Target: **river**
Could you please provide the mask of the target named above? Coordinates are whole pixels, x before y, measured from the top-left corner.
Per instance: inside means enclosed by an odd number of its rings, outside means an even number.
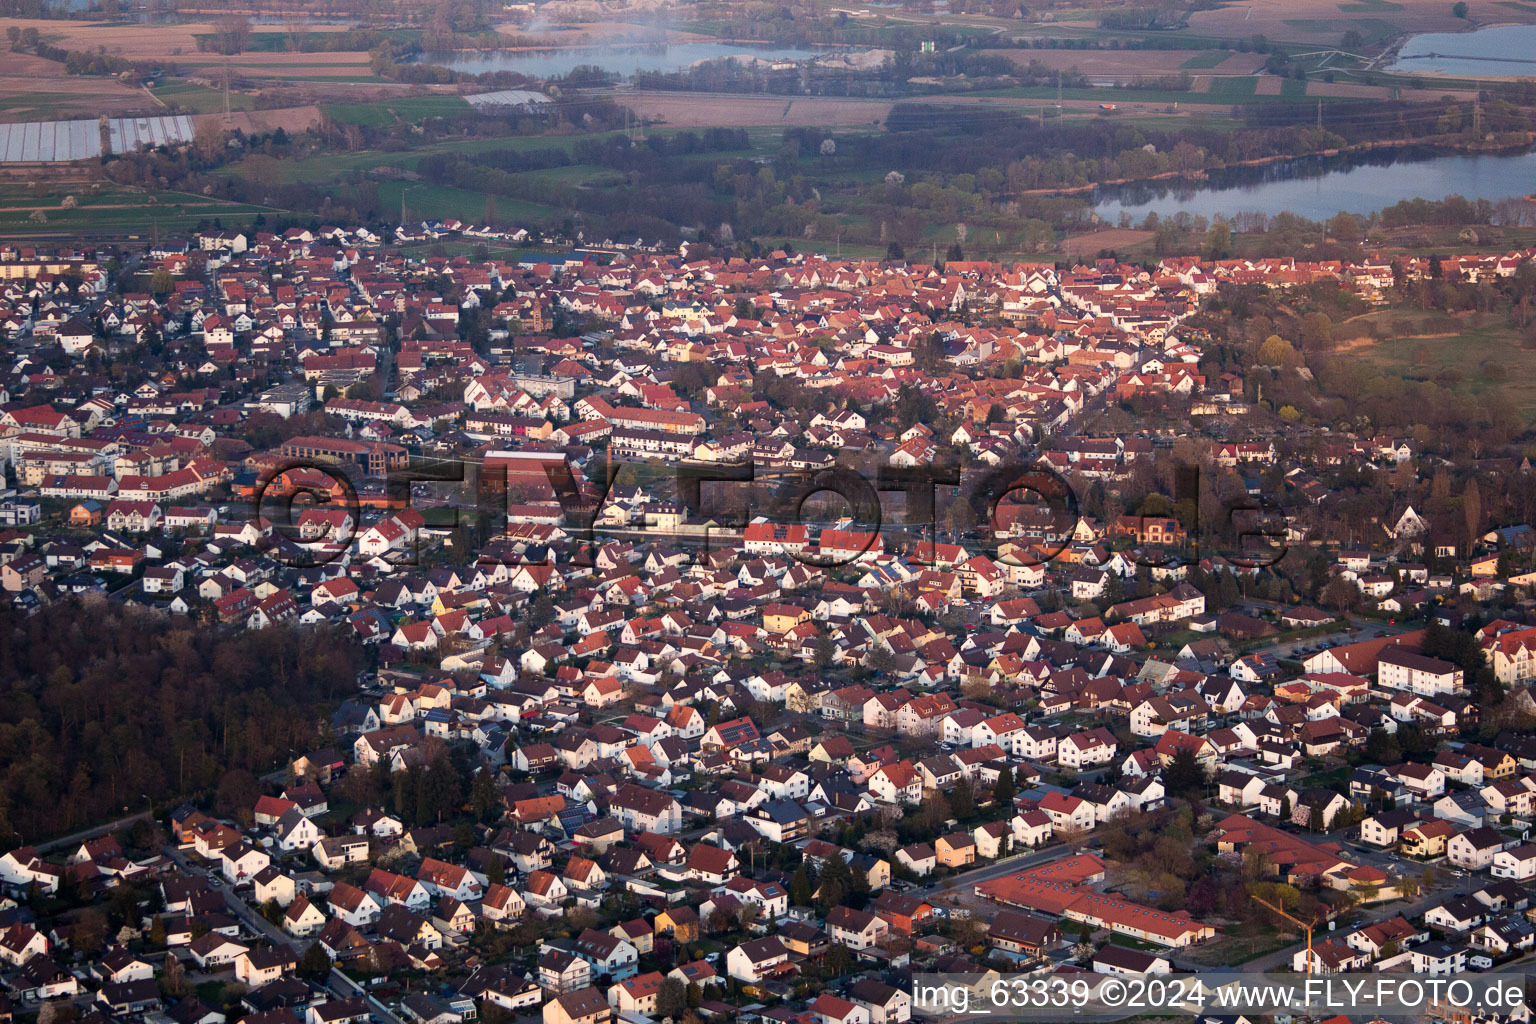
[[[1304,158],[1260,167],[1240,167],[1214,172],[1206,182],[1192,182],[1179,179],[1100,188],[1094,193],[1095,213],[1113,224],[1124,211],[1138,224],[1152,211],[1163,217],[1183,211],[1208,218],[1252,212],[1274,215],[1286,211],[1317,221],[1341,212],[1368,214],[1405,199],[1420,198],[1436,200],[1458,194],[1469,199],[1500,200],[1536,192],[1536,150],[1512,154],[1444,155],[1397,151],[1354,156]]]
[[[688,42],[684,43],[624,44],[563,49],[507,50],[456,53],[450,56],[428,55],[422,59],[461,71],[475,73],[510,71],[539,79],[567,74],[577,66],[594,65],[626,79],[641,71],[673,72],[683,70],[700,61],[736,56],[746,56],[767,59],[804,60],[819,55],[817,50],[787,47],[759,46],[713,42]]]

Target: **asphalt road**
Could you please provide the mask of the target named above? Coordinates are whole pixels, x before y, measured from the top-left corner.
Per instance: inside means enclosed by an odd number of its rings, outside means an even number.
[[[1077,851],[1059,845],[1043,850],[1023,853],[955,875],[930,890],[914,890],[914,894],[920,894],[930,901],[934,898],[957,892],[971,894],[975,885],[1002,877],[1025,869],[1054,861]]]
[[[236,894],[233,889],[222,877],[207,869],[195,864],[177,847],[168,846],[162,851],[188,874],[219,879],[216,890],[222,893],[226,906],[248,931],[276,945],[294,945],[294,939],[264,917],[245,900]],[[326,982],[326,988],[337,998],[362,996],[366,998],[376,1018],[386,1024],[406,1024],[402,1019],[378,999],[334,968]]]
[[[147,816],[149,811],[142,811],[102,825],[95,826],[64,836],[31,845],[40,853],[45,853],[55,849],[72,846],[113,832]]]

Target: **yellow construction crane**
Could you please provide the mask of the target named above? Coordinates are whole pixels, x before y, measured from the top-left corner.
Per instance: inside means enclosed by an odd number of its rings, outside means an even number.
[[[1325,911],[1321,917],[1315,919],[1310,923],[1304,922],[1277,906],[1255,895],[1250,894],[1250,898],[1280,916],[1295,924],[1305,931],[1307,946],[1306,973],[1309,977],[1313,972],[1313,932],[1316,925],[1325,921],[1327,916]]]

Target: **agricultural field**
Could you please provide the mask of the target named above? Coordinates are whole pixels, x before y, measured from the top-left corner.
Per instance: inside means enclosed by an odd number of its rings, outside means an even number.
[[[41,187],[0,186],[0,235],[23,233],[30,237],[62,236],[107,237],[147,237],[155,231],[183,230],[195,227],[199,222],[221,217],[230,218],[230,223],[243,223],[258,214],[280,212],[256,206],[231,203],[178,192],[146,192],[112,187],[93,193],[88,190],[68,191],[45,185]],[[65,197],[73,195],[76,205],[72,210],[64,205]],[[41,210],[43,221],[32,219]]]
[[[184,111],[201,114],[222,113],[226,104],[226,93],[220,89],[215,89],[190,81],[174,79],[154,87],[151,91],[156,99],[167,105]],[[237,90],[231,90],[227,97],[228,106],[232,110],[251,110],[254,106],[254,98]]]
[[[130,86],[112,78],[68,76],[60,64],[30,54],[6,52],[0,64],[0,121],[62,120],[107,114],[113,116],[153,108],[156,104],[142,89]]]
[[[431,118],[465,113],[469,108],[463,98],[455,95],[424,95],[420,96],[403,96],[387,100],[364,103],[326,103],[323,108],[327,116],[336,123],[371,127],[379,127],[399,123],[416,123]]]
[[[1187,34],[1220,38],[1246,38],[1261,34],[1279,42],[1337,45],[1345,31],[1358,30],[1368,42],[1381,42],[1400,35],[1422,32],[1453,32],[1468,29],[1470,23],[1536,22],[1536,5],[1511,3],[1498,0],[1469,0],[1469,20],[1457,19],[1452,13],[1451,4],[1442,0],[1234,0],[1215,9],[1195,11],[1190,15]]]
[[[1033,63],[1057,70],[1075,70],[1095,80],[1128,81],[1178,75],[1186,71],[1202,71],[1215,75],[1251,75],[1263,66],[1262,55],[1224,50],[1191,51],[1186,49],[1152,50],[1097,50],[1007,49],[979,51],[984,55],[1005,57],[1021,68]]]
[[[207,22],[163,23],[150,24],[112,23],[43,19],[0,18],[0,30],[13,25],[21,29],[36,27],[44,43],[70,50],[96,51],[103,47],[107,55],[133,59],[150,59],[192,61],[220,59],[218,53],[199,54],[198,37],[211,38],[215,32],[214,24]],[[264,58],[287,63],[293,58],[338,56],[333,54],[273,53]],[[347,26],[312,24],[305,27],[306,33],[344,31]]]
[[[404,192],[408,219],[433,219],[456,218],[468,221],[482,221],[487,214],[487,198],[485,194],[446,186],[414,184],[403,182],[390,182],[379,185],[380,200],[387,208],[397,209]],[[558,213],[554,208],[535,203],[521,201],[505,196],[495,196],[494,201],[495,219],[518,223],[530,223],[547,221]]]
[[[624,94],[620,100],[640,117],[676,128],[780,126],[813,125],[825,127],[868,126],[883,122],[893,105],[892,101],[842,98],[766,96],[637,91]]]

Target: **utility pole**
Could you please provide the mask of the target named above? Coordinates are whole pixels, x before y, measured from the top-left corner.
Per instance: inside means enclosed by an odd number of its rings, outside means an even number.
[[[1319,98],[1317,106],[1317,126],[1318,130],[1322,130],[1322,100]]]
[[[1058,116],[1061,116],[1062,106],[1062,73],[1059,69],[1058,74],[1058,96],[1057,98]]]

